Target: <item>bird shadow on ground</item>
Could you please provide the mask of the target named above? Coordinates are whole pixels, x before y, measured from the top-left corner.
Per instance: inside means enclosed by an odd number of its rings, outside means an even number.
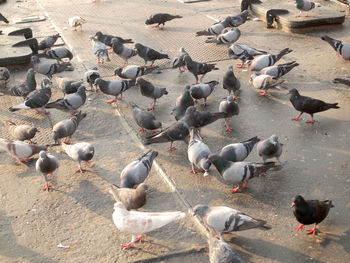
[[[332,241],[339,244],[344,247],[344,250],[348,253],[350,254],[350,229],[339,235],[328,233],[327,233],[325,237],[321,237],[322,239],[321,243],[320,243],[322,247],[325,247],[329,245]]]
[[[14,219],[14,217],[6,215],[5,211],[0,210],[0,223],[1,227],[0,236],[0,255],[3,255],[5,257],[10,258],[17,262],[21,261],[25,259],[34,262],[40,262],[53,263],[58,262],[49,258],[28,248],[21,245],[17,244],[17,238],[12,228],[11,223]]]

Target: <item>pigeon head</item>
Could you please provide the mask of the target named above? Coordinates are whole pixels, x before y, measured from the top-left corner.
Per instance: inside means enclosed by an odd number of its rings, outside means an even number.
[[[181,46],[179,50],[181,53],[185,53],[186,52],[184,48],[182,47]]]
[[[99,85],[100,84],[102,79],[100,78],[96,78],[94,82],[94,85]]]
[[[96,35],[97,39],[101,39],[99,38],[102,37],[103,33],[102,35],[102,32],[98,31],[97,33],[96,31],[95,37]]]
[[[228,71],[233,71],[233,66],[231,64],[228,68]]]
[[[137,85],[145,83],[145,81],[142,77],[139,77],[138,79],[137,77],[136,84]]]
[[[39,152],[39,156],[42,160],[43,159],[47,158],[47,155],[45,151],[41,151]]]
[[[212,155],[209,155],[208,159],[217,169],[220,174],[223,172],[228,162],[223,158],[219,155],[215,154],[210,154]]]
[[[209,206],[201,205],[196,205],[193,209],[193,215],[196,215],[203,218],[204,217],[206,216],[210,209]]]
[[[158,152],[156,151],[151,151],[150,156],[151,154],[151,158],[152,162],[158,155]]]
[[[151,19],[147,19],[145,22],[146,25],[148,25],[152,24],[153,21]]]
[[[270,138],[271,142],[276,145],[278,142],[278,136],[276,135],[272,135]]]
[[[121,67],[117,67],[114,71],[114,75],[120,75],[122,72],[123,68]]]
[[[39,130],[35,127],[34,127],[30,129],[28,133],[29,133],[30,136],[34,137],[37,132],[39,132]]]
[[[291,207],[293,207],[307,203],[306,202],[305,200],[302,196],[298,195],[296,196],[295,197],[292,203]]]
[[[227,97],[227,102],[231,103],[235,101],[235,98],[231,95]]]
[[[187,108],[185,114],[186,115],[191,114],[195,112],[196,112],[196,108],[193,106],[191,106]]]
[[[190,90],[191,87],[192,86],[187,84],[185,87],[184,91],[189,90]]]
[[[49,78],[44,78],[41,82],[41,88],[51,88],[52,82]]]
[[[40,61],[39,57],[35,56],[33,56],[32,55],[31,60],[33,63],[34,64],[36,64],[40,62]]]
[[[136,49],[142,48],[144,46],[142,44],[138,43],[137,43],[134,45]]]
[[[86,87],[82,85],[82,86],[79,87],[77,91],[79,93],[85,92],[86,91]]]
[[[300,95],[297,89],[293,89],[289,90],[288,94],[291,94],[293,96],[300,96]]]

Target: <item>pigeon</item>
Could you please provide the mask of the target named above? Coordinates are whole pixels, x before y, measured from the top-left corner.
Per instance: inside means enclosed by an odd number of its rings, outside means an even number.
[[[5,17],[3,17],[5,16],[0,13],[0,21],[2,21],[8,24],[9,22],[7,18]]]
[[[191,106],[187,108],[185,115],[182,119],[186,119],[186,121],[190,127],[194,127],[199,128],[203,127],[212,123],[219,119],[225,118],[228,116],[227,113],[223,112],[214,112],[214,113],[207,111],[198,111],[192,106]],[[187,113],[193,111],[193,115],[194,117],[192,119],[191,115],[187,116],[186,115]]]
[[[143,183],[141,183],[135,188],[137,189],[129,188],[123,188],[117,187],[119,188],[115,191],[116,193],[117,199],[121,201],[123,203],[127,210],[135,209],[135,210],[142,207],[146,202],[147,189],[148,189],[147,185]]]
[[[277,65],[266,67],[259,71],[257,74],[264,75],[269,75],[276,78],[279,78],[286,74],[294,68],[295,67],[300,65],[294,61],[286,63]]]
[[[105,59],[108,63],[110,60],[106,45],[95,38],[96,37],[90,36],[90,40],[93,41],[93,51],[96,56],[98,60],[97,64],[103,64]]]
[[[325,111],[329,109],[337,109],[339,108],[338,103],[327,103],[321,100],[311,98],[311,97],[304,96],[300,95],[297,89],[291,89],[289,92],[290,96],[290,100],[293,106],[296,110],[301,112],[298,116],[292,119],[293,120],[299,120],[301,116],[304,112],[310,114],[312,118],[312,119],[307,121],[307,123],[314,123],[315,121],[313,117],[314,114],[320,112]]]
[[[227,45],[235,43],[240,37],[241,33],[239,29],[237,28],[226,28],[215,38],[211,37],[206,40],[205,43],[228,44]]]
[[[48,191],[51,187],[48,182],[48,176],[53,178],[53,174],[55,170],[59,167],[59,163],[57,159],[52,155],[48,154],[46,151],[42,150],[39,153],[39,157],[37,161],[35,166],[37,171],[41,173],[44,177],[46,185],[43,189],[44,191]]]
[[[213,154],[208,157],[211,162],[217,169],[220,174],[226,182],[232,185],[238,185],[237,187],[232,189],[231,192],[234,193],[238,192],[246,188],[248,184],[248,182],[251,178],[259,176],[266,175],[266,171],[275,166],[274,162],[261,163],[243,162],[234,162],[228,161],[219,155]]]
[[[73,160],[78,162],[79,169],[76,172],[84,173],[85,170],[82,169],[81,164],[82,161],[88,164],[92,167],[94,166],[94,163],[90,161],[93,157],[95,152],[94,147],[92,144],[86,142],[82,142],[73,144],[67,144],[64,142],[62,142],[61,147],[62,145],[62,149],[66,152],[68,156],[72,158]]]
[[[227,114],[225,119],[226,131],[232,131],[232,128],[229,127],[230,116],[231,117],[239,114],[239,107],[233,96],[229,95],[226,100],[221,101],[219,107],[219,112],[223,112]]]
[[[350,44],[344,43],[342,41],[331,38],[326,35],[324,36],[323,36],[320,38],[330,44],[337,53],[338,56],[344,58],[342,59],[350,61]]]
[[[230,97],[232,91],[234,95],[235,100],[237,98],[235,95],[235,93],[239,90],[241,86],[240,82],[236,77],[234,74],[233,66],[231,65],[230,65],[223,78],[223,88],[227,90]]]
[[[126,66],[124,65],[128,64],[128,59],[130,59],[132,57],[137,55],[137,51],[133,49],[129,48],[125,46],[116,39],[113,39],[113,41],[112,48],[115,54],[116,54],[124,60],[123,66]]]
[[[273,77],[269,75],[261,75],[258,73],[254,73],[256,74],[252,74],[249,80],[249,83],[252,83],[255,89],[260,89],[259,93],[261,97],[262,96],[266,96],[267,94],[267,90],[271,87],[273,87],[284,82],[284,81],[285,80],[274,77]]]
[[[229,233],[233,232],[246,230],[256,228],[260,228],[266,230],[270,229],[271,227],[267,225],[266,221],[254,218],[242,212],[229,207],[223,206],[209,206],[198,204],[193,209],[193,214],[198,216],[203,219],[206,224],[214,230],[220,233],[220,236],[225,233]]]
[[[165,25],[165,22],[170,21],[177,18],[182,18],[182,16],[178,15],[173,15],[165,13],[157,13],[152,15],[145,21],[146,26],[147,25],[156,24],[158,24],[153,26],[154,27],[160,27],[161,23],[162,24],[164,29]]]
[[[93,87],[94,84],[96,79],[101,77],[101,76],[99,72],[97,67],[93,67],[93,68],[89,70],[84,73],[84,76],[83,80],[89,84],[89,87]],[[92,91],[94,89],[87,89],[88,91]]]
[[[286,164],[286,162],[281,162],[279,159],[282,153],[282,148],[283,144],[278,141],[278,136],[276,135],[272,135],[267,139],[260,141],[257,145],[257,149],[258,155],[262,157],[264,164],[267,159],[276,158],[279,164],[282,165]]]
[[[225,18],[224,23],[225,23],[227,27],[237,27],[243,24],[247,21],[249,13],[248,10],[246,10],[235,16],[229,16]]]
[[[128,244],[122,245],[124,251],[125,250],[131,247],[134,247],[134,243],[138,242],[142,242],[142,238],[146,237],[142,233],[146,233],[162,227],[172,222],[172,221],[179,220],[185,217],[185,213],[179,211],[173,212],[148,212],[132,211],[128,211],[122,202],[116,202],[114,205],[113,220],[114,224],[120,231],[125,232],[132,234],[132,239]]]
[[[179,68],[180,73],[184,72],[185,71],[185,67],[186,65],[184,59],[185,56],[188,55],[189,55],[182,46],[179,51],[180,53],[178,57],[174,59],[172,66],[172,68]]]
[[[21,84],[10,87],[10,94],[16,96],[20,96],[24,98],[26,98],[30,93],[36,89],[36,83],[37,85],[35,78],[35,72],[33,68],[29,68],[27,72],[25,77],[25,81],[22,83]]]
[[[12,140],[0,139],[0,152],[6,152],[12,155],[13,159],[19,160],[22,162],[26,162],[30,161],[30,157],[38,153],[43,150],[47,151],[47,146],[41,145],[30,144],[20,141]]]
[[[59,63],[62,62],[63,57],[64,58],[68,58],[69,60],[69,61],[73,58],[73,54],[67,48],[63,47],[59,47],[59,48],[52,49],[36,55],[38,57],[43,57],[49,59],[56,59],[58,64]]]
[[[49,78],[52,79],[52,75],[55,74],[65,71],[73,71],[74,69],[71,65],[70,63],[55,63],[47,61],[42,61],[36,56],[32,56],[31,61],[32,59],[34,70],[39,73],[45,75]]]
[[[153,65],[155,60],[166,59],[170,59],[168,55],[167,54],[163,54],[153,49],[143,45],[139,43],[136,43],[135,46],[136,50],[137,48],[137,53],[145,62],[145,66],[146,66],[148,61],[150,61],[152,62],[150,66],[151,68]]]
[[[166,88],[160,88],[156,86],[154,86],[151,82],[147,81],[141,77],[139,77],[136,82],[140,87],[141,94],[146,97],[151,98],[153,99],[153,103],[152,107],[148,108],[149,111],[154,110],[156,100],[163,96],[168,94],[168,90],[167,92]]]
[[[74,17],[70,17],[68,20],[69,25],[73,28],[75,28],[72,30],[77,31],[77,27],[79,26],[82,32],[82,26],[86,21],[85,19],[79,16],[72,16]]]
[[[247,61],[248,67],[251,71],[259,71],[266,67],[274,65],[277,61],[278,61],[285,55],[293,51],[294,50],[288,49],[290,48],[286,48],[282,50],[276,55],[272,54],[261,55],[256,57],[252,60]]]
[[[243,262],[236,250],[230,245],[226,242],[225,242],[223,238],[218,239],[214,236],[210,236],[209,239],[209,259],[210,263],[243,263]]]
[[[227,161],[236,162],[241,162],[245,160],[248,156],[254,147],[254,145],[260,141],[260,139],[256,136],[252,138],[243,142],[230,144],[223,147],[219,155],[224,159]]]
[[[197,62],[193,60],[187,55],[184,58],[186,65],[187,69],[193,74],[196,80],[196,83],[194,84],[199,84],[198,81],[198,75],[202,75],[202,78],[201,76],[200,81],[202,81],[205,75],[209,72],[213,70],[218,70],[218,68],[214,66],[217,64],[201,63]]]
[[[310,230],[308,230],[308,234],[316,234],[316,229],[317,225],[323,221],[327,216],[329,212],[330,208],[334,207],[331,200],[320,201],[318,200],[305,200],[302,196],[298,195],[294,198],[292,205],[294,209],[293,213],[297,220],[301,225],[295,229],[304,231],[304,225],[314,224],[314,227]]]
[[[70,119],[66,119],[59,122],[54,125],[53,128],[54,135],[53,136],[55,143],[59,143],[59,139],[62,138],[66,138],[64,142],[68,143],[71,137],[74,133],[78,126],[81,120],[85,118],[87,113],[83,113],[79,112],[77,114],[73,115]]]
[[[53,46],[60,36],[59,34],[56,34],[45,38],[41,41],[40,41],[38,46],[38,50],[45,50],[45,51],[50,49]]]
[[[56,78],[56,82],[58,86],[62,91],[65,94],[69,94],[76,93],[79,87],[82,86],[83,82],[84,81],[69,80],[71,79],[63,78]]]
[[[194,106],[194,101],[192,97],[191,98],[190,90],[191,86],[190,85],[186,85],[182,94],[176,99],[176,103],[175,106],[172,111],[171,114],[173,114],[176,120],[178,120],[182,118],[185,114],[187,108],[191,106]]]
[[[136,160],[128,164],[122,171],[120,175],[121,180],[121,184],[120,187],[125,188],[132,188],[137,185],[143,183],[147,177],[152,167],[153,162],[156,157],[158,156],[158,152],[156,151],[151,151],[151,150],[146,153]]]
[[[300,17],[302,12],[303,11],[307,12],[311,10],[316,6],[314,2],[309,1],[305,0],[295,0],[297,9],[299,9],[300,10],[299,15],[298,15],[295,17]],[[308,14],[306,14],[305,17],[308,17]]]
[[[53,102],[46,104],[45,108],[54,108],[60,110],[66,111],[70,111],[75,113],[79,107],[80,108],[85,103],[86,99],[86,95],[85,90],[86,92],[86,87],[84,86],[80,86],[77,91],[76,93],[68,94],[63,97],[65,98],[61,98]]]
[[[265,51],[258,50],[254,48],[252,48],[246,45],[238,44],[232,44],[229,48],[229,53],[228,51],[229,57],[230,57],[234,59],[239,59],[243,62],[237,66],[239,68],[243,67],[244,63],[245,63],[249,60],[253,60],[255,56],[267,54],[267,52]]]
[[[131,40],[133,39],[124,39],[120,37],[116,36],[109,35],[107,34],[103,34],[103,33],[99,31],[100,32],[96,32],[95,36],[98,40],[99,41],[110,47],[112,47],[113,41],[113,39],[117,39],[119,43],[123,44],[130,43],[135,43]]]
[[[209,82],[197,84],[198,85],[193,85],[190,89],[190,94],[195,101],[195,102],[198,100],[203,98],[204,99],[204,103],[200,105],[205,106],[207,106],[207,97],[212,93],[214,89],[219,83],[219,82],[214,80]]]
[[[227,25],[225,21],[221,21],[221,22],[216,23],[211,26],[207,29],[200,31],[196,32],[196,36],[211,35],[219,35],[222,31],[223,30],[227,27]]]
[[[124,92],[130,88],[135,85],[136,81],[134,80],[105,80],[101,78],[97,78],[95,81],[95,85],[104,93],[106,94],[115,96],[115,98],[107,102],[110,103],[110,104],[114,102],[118,99],[118,100],[122,100],[123,98],[123,92]],[[120,95],[120,97],[116,96]]]
[[[127,79],[136,79],[136,78],[147,74],[152,72],[156,67],[150,68],[143,66],[130,65],[126,67],[125,68],[119,67],[118,67],[114,70],[114,74],[117,75],[122,78]]]
[[[162,126],[161,122],[157,120],[156,119],[154,115],[150,112],[142,109],[140,108],[135,104],[132,105],[133,109],[133,117],[135,121],[140,128],[140,130],[138,131],[142,132],[146,129],[156,133],[157,131],[155,130],[162,127]]]
[[[9,81],[10,77],[10,71],[5,67],[0,67],[0,81],[3,82],[7,83]]]
[[[38,131],[39,133],[38,128],[27,125],[21,124],[23,125],[18,125],[15,123],[11,121],[6,121],[6,125],[8,129],[9,133],[15,140],[22,141],[28,140],[32,143],[31,139],[35,136]]]
[[[192,166],[191,173],[195,174],[197,172],[196,168],[201,170],[204,171],[204,176],[205,176],[209,175],[208,171],[211,165],[211,163],[208,158],[208,157],[211,153],[211,152],[209,148],[201,139],[198,134],[198,132],[196,129],[192,128],[190,131],[190,140],[188,146],[188,158],[191,163]]]
[[[51,85],[52,83],[50,79],[46,78],[44,78],[41,83],[41,88],[42,89],[33,91],[25,100],[24,102],[18,105],[10,107],[9,110],[12,112],[24,109],[33,109],[38,113],[50,114],[49,113],[43,109],[45,105],[47,104],[51,97]],[[38,110],[38,108],[42,108],[42,111]]]

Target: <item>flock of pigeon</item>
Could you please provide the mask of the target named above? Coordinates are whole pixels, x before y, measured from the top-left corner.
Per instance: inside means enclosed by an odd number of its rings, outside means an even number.
[[[155,86],[143,76],[153,72],[159,73],[160,68],[153,65],[156,60],[169,59],[169,56],[139,43],[130,48],[125,44],[132,44],[132,40],[98,32],[89,39],[93,42],[93,51],[99,63],[111,61],[109,55],[111,51],[122,58],[124,62],[122,66],[115,69],[113,73],[121,78],[116,80],[104,80],[96,67],[86,72],[82,81],[64,79],[57,84],[65,94],[63,98],[50,102],[52,82],[52,75],[65,71],[74,69],[69,61],[64,63],[63,59],[72,59],[73,55],[69,50],[63,47],[51,49],[60,35],[53,35],[43,40],[39,45],[39,50],[45,51],[32,57],[33,67],[28,69],[25,79],[22,83],[6,88],[7,95],[24,97],[24,102],[9,108],[10,112],[32,108],[39,113],[50,114],[45,110],[54,108],[72,113],[71,118],[60,121],[53,126],[53,139],[74,161],[78,162],[79,172],[83,173],[82,162],[93,166],[94,146],[87,142],[69,143],[79,124],[88,114],[77,111],[86,102],[86,90],[100,92],[116,97],[109,104],[122,99],[123,92],[134,86],[139,86],[141,94],[153,100],[152,107],[145,110],[133,103],[133,117],[141,131],[150,130],[153,134],[144,138],[142,142],[146,145],[156,143],[170,142],[169,150],[177,150],[173,145],[173,141],[185,141],[188,145],[188,158],[192,166],[191,172],[204,171],[204,177],[208,175],[212,163],[226,182],[234,187],[232,193],[244,190],[251,178],[265,175],[268,170],[278,165],[274,162],[265,162],[269,159],[276,158],[280,167],[287,163],[280,161],[283,144],[278,141],[278,136],[273,135],[264,140],[254,137],[246,141],[225,146],[219,154],[213,154],[200,136],[200,128],[214,122],[219,119],[224,119],[227,131],[231,131],[229,123],[231,117],[239,114],[239,106],[236,100],[236,94],[240,88],[240,81],[235,77],[233,66],[229,66],[223,77],[222,85],[228,92],[227,98],[220,103],[218,112],[198,111],[194,104],[202,98],[206,107],[206,100],[220,83],[216,81],[202,83],[203,77],[212,70],[219,70],[215,64],[195,62],[182,46],[179,56],[173,60],[172,67],[183,73],[186,69],[195,76],[195,84],[187,85],[176,101],[172,114],[177,121],[162,130],[162,125],[151,112],[154,108],[157,100],[168,93],[166,89]],[[153,161],[159,153],[151,150],[125,167],[121,174],[121,184],[110,191],[117,202],[114,206],[113,221],[119,230],[132,234],[132,239],[123,249],[133,247],[135,242],[141,241],[143,234],[185,217],[183,212],[172,212],[154,213],[135,211],[144,205],[146,201],[147,187],[144,183],[152,167]],[[288,48],[282,50],[277,54],[271,54],[245,45],[235,44],[241,34],[238,27],[247,21],[249,11],[245,10],[240,15],[230,16],[205,30],[197,32],[197,36],[209,36],[206,42],[229,45],[228,54],[231,58],[242,60],[240,67],[247,66],[249,70],[257,72],[251,75],[250,81],[256,89],[260,89],[260,95],[264,97],[269,88],[283,82],[281,77],[298,65],[296,61],[275,65],[283,56],[293,51]],[[31,156],[39,154],[35,169],[45,177],[45,191],[51,189],[48,180],[59,166],[58,160],[47,152],[47,146],[33,144],[31,140],[39,129],[28,125],[18,125],[10,120],[5,123],[13,140],[0,139],[0,152],[6,152],[23,162],[28,161]],[[223,206],[212,207],[205,205],[198,205],[193,208],[193,214],[201,217],[208,226],[220,234],[254,228],[270,229],[265,221],[253,218],[235,209]],[[308,233],[316,233],[316,226],[325,219],[332,205],[331,201],[306,200],[298,194],[293,201],[294,215],[301,224],[297,229],[304,230],[303,225],[316,224]],[[307,122],[314,123],[313,114],[333,108],[338,109],[337,103],[330,103],[300,95],[297,89],[289,90],[291,103],[300,114],[292,120],[299,120],[302,113],[308,113],[313,118]],[[218,239],[210,236],[210,262],[241,262],[239,255],[222,238]],[[325,35],[322,39],[326,41],[345,59],[350,59],[350,46]],[[146,20],[146,24],[164,28],[166,22],[182,16],[159,13]],[[255,144],[263,163],[254,163],[244,161],[253,149]],[[77,16],[69,19],[69,23],[75,30],[87,21],[81,17]],[[145,62],[144,66],[128,65],[128,59],[138,54]],[[0,80],[6,87],[11,73],[5,68],[0,68]],[[37,90],[35,76],[36,72],[46,76],[41,82],[41,88]],[[297,8],[308,1],[297,0]],[[46,59],[56,59],[56,63]]]

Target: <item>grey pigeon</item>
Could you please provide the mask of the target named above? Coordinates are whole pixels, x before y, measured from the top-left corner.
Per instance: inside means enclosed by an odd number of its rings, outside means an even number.
[[[166,13],[158,13],[151,15],[145,22],[146,25],[156,24],[158,24],[152,27],[158,27],[161,25],[163,25],[163,29],[165,26],[165,22],[170,21],[177,18],[182,18],[182,16],[177,15],[173,15]]]
[[[299,65],[296,61],[286,63],[272,66],[271,66],[264,68],[258,72],[258,74],[265,75],[269,75],[276,78],[279,78],[286,74],[290,71],[295,67]]]
[[[231,65],[230,65],[223,78],[223,88],[227,90],[228,91],[228,95],[231,95],[231,92],[233,92],[235,98],[236,98],[235,93],[239,90],[241,86],[240,82],[236,77],[234,74],[233,66]]]
[[[34,127],[27,125],[21,124],[23,125],[18,125],[15,123],[11,121],[6,121],[6,125],[8,129],[10,135],[16,140],[22,141],[29,140],[31,143],[32,141],[31,140],[35,135],[38,131],[39,130],[35,127]]]
[[[189,126],[192,127],[200,128],[210,124],[216,121],[217,120],[224,118],[228,116],[227,113],[223,112],[214,112],[214,113],[207,111],[198,111],[192,106],[191,106],[187,108],[184,118]],[[192,112],[193,110],[192,114],[188,114],[189,113],[187,112]],[[193,114],[194,118],[191,116]],[[186,114],[187,114],[189,115],[187,117]]]
[[[133,39],[124,39],[120,37],[106,34],[101,33],[103,32],[98,31],[97,33],[96,31],[95,37],[101,42],[108,46],[112,47],[113,41],[115,39],[117,39],[119,43],[123,44],[130,43],[135,43],[131,40]]]
[[[337,52],[337,55],[341,57],[345,60],[350,60],[350,44],[345,43],[339,40],[334,39],[329,37],[330,36],[325,35],[320,38],[330,44],[333,49]]]
[[[182,94],[176,99],[176,103],[175,106],[172,111],[171,114],[173,114],[176,120],[178,120],[182,118],[185,114],[187,108],[191,106],[194,106],[194,101],[192,97],[191,98],[190,90],[191,86],[190,85],[186,85]]]
[[[141,183],[135,188],[137,189],[129,188],[122,188],[118,187],[115,192],[116,192],[117,199],[121,201],[125,206],[127,210],[135,209],[135,210],[142,207],[146,202],[147,189],[148,189],[147,185],[143,183]]]
[[[124,66],[128,63],[128,59],[129,59],[132,57],[137,55],[137,51],[133,49],[129,48],[125,46],[116,39],[113,40],[112,48],[115,54],[116,54],[124,60]]]
[[[153,162],[156,157],[158,156],[158,152],[156,151],[149,151],[136,160],[128,164],[122,171],[120,176],[121,180],[121,184],[120,187],[125,188],[132,188],[137,185],[143,183],[147,177],[152,167]]]
[[[70,71],[74,70],[70,63],[55,63],[47,61],[42,61],[36,56],[32,56],[31,61],[32,59],[34,70],[39,73],[47,76],[48,78],[52,79],[52,75],[55,74],[65,71]]]
[[[0,153],[2,152],[6,152],[10,154],[13,158],[21,161],[22,162],[26,162],[30,161],[30,157],[38,153],[42,150],[47,150],[47,146],[41,145],[30,144],[20,141],[1,139],[0,140]]]
[[[209,239],[209,257],[210,263],[243,263],[243,262],[236,250],[230,245],[226,242],[225,242],[221,236],[219,240],[215,236],[210,236]]]
[[[145,66],[149,60],[150,62],[151,60],[151,65],[149,66],[153,66],[155,60],[166,59],[170,59],[168,55],[167,54],[163,54],[153,49],[143,45],[139,43],[137,43],[136,42],[135,47],[137,50],[138,55],[145,61]]]
[[[239,14],[234,16],[229,16],[225,18],[224,22],[226,25],[226,27],[237,27],[245,23],[247,20],[249,13],[247,9]]]
[[[227,114],[225,120],[226,127],[226,131],[232,131],[232,128],[229,127],[230,116],[231,117],[239,114],[239,107],[233,96],[228,96],[226,100],[220,102],[219,108],[219,112],[223,112]]]
[[[90,37],[90,40],[93,41],[93,51],[98,60],[97,64],[103,64],[106,59],[107,62],[110,61],[110,60],[107,48],[105,44],[99,41],[94,37]]]
[[[273,87],[279,84],[285,82],[283,81],[285,80],[274,77],[273,77],[269,75],[260,75],[260,73],[254,73],[256,74],[252,74],[250,78],[249,83],[253,84],[254,88],[259,89],[260,96],[264,96],[267,94],[267,90],[271,87]]]
[[[26,74],[24,82],[18,85],[13,85],[15,86],[10,87],[10,94],[16,96],[27,97],[30,93],[36,89],[35,71],[34,70],[33,68],[29,68]]]
[[[2,21],[8,24],[10,22],[8,20],[5,16],[0,13],[0,21]]]
[[[257,144],[257,149],[258,155],[262,157],[264,163],[267,159],[276,158],[278,162],[281,165],[283,165],[287,162],[281,162],[279,158],[281,156],[282,152],[282,148],[283,144],[278,141],[278,137],[277,135],[273,135],[269,138],[261,141]]]
[[[58,64],[59,63],[62,62],[63,57],[64,58],[68,58],[70,61],[73,57],[73,55],[67,48],[63,47],[59,47],[54,49],[48,50],[40,54],[38,54],[35,56],[42,57],[49,59],[56,59]]]
[[[29,95],[25,100],[24,102],[18,105],[10,107],[9,109],[11,112],[24,109],[33,109],[38,113],[42,113],[49,114],[48,112],[43,109],[42,111],[38,110],[38,108],[43,108],[47,104],[51,97],[51,86],[52,82],[48,78],[44,78],[41,83],[41,88],[40,90],[36,90],[30,94]]]
[[[38,49],[41,50],[47,50],[51,48],[55,43],[60,36],[59,34],[56,34],[45,38],[41,41],[39,42]]]
[[[266,54],[268,53],[265,51],[258,50],[254,48],[252,48],[246,45],[240,44],[232,44],[229,48],[229,53],[228,51],[229,57],[230,57],[234,59],[239,59],[243,62],[237,66],[239,68],[243,67],[244,63],[248,61],[249,60],[253,60],[255,56]]]
[[[90,85],[88,86],[92,88],[90,89],[86,89],[89,91],[93,91],[93,89],[92,89],[96,79],[101,77],[100,72],[99,72],[97,67],[93,67],[93,68],[89,70],[84,73],[84,78],[82,79]],[[97,92],[97,89],[96,90]]]
[[[218,68],[214,66],[217,64],[201,63],[197,62],[192,60],[187,54],[184,58],[186,65],[187,69],[193,74],[196,80],[196,83],[194,84],[198,84],[198,75],[202,75],[202,78],[201,76],[200,81],[202,81],[205,75],[209,72],[213,70],[218,70]]]
[[[237,28],[228,28],[230,29],[225,28],[217,37],[210,37],[204,42],[208,43],[225,44],[227,45],[235,43],[240,37],[241,35],[241,31]]]
[[[142,66],[130,65],[124,68],[120,67],[118,67],[114,70],[114,74],[117,75],[122,78],[127,79],[136,79],[136,78],[147,74],[152,72],[155,68],[149,68],[145,66]]]
[[[299,9],[300,10],[299,15],[295,16],[298,17],[300,17],[302,13],[302,11],[308,12],[309,11],[315,8],[315,6],[316,6],[314,2],[309,1],[305,0],[295,0],[296,5],[297,9]],[[309,15],[307,14],[304,16],[306,17]]]
[[[292,52],[292,50],[288,48],[286,48],[282,50],[277,54],[276,55],[272,54],[261,55],[254,58],[253,60],[247,61],[248,67],[251,71],[259,71],[266,67],[274,65],[277,61],[278,61],[285,55],[291,52]]]
[[[226,182],[232,185],[238,185],[237,187],[231,190],[232,194],[238,192],[246,188],[248,184],[248,182],[251,178],[266,175],[266,171],[275,166],[274,162],[261,163],[243,162],[234,162],[228,161],[219,155],[212,154],[208,157],[211,162],[217,169],[220,174]]]
[[[157,120],[156,119],[154,115],[150,112],[142,109],[140,108],[135,104],[132,105],[133,109],[133,117],[135,121],[140,128],[140,132],[143,132],[145,129],[150,130],[153,132],[158,132],[155,130],[162,127],[162,126],[161,122]]]
[[[81,166],[81,162],[84,162],[88,164],[93,168],[94,164],[91,160],[93,158],[95,150],[93,145],[89,143],[83,142],[72,144],[66,144],[64,141],[61,145],[63,150],[67,153],[67,155],[73,159],[74,161],[78,162],[79,169],[75,172],[78,172],[82,173],[86,170],[83,170]]]
[[[78,88],[83,85],[83,81],[79,81],[73,80],[67,78],[57,77],[59,78],[55,78],[57,84],[59,88],[60,89],[61,89],[64,94],[71,94],[77,92]]]
[[[35,166],[37,171],[41,173],[44,177],[46,185],[43,189],[44,191],[48,191],[51,187],[48,182],[48,176],[53,178],[53,174],[55,170],[59,167],[59,163],[57,159],[53,155],[47,154],[47,152],[43,150],[39,152],[39,157],[37,161]]]
[[[118,100],[122,100],[123,98],[123,92],[124,92],[130,88],[135,85],[136,81],[134,80],[105,80],[101,78],[97,78],[95,81],[95,85],[104,93],[106,94],[115,96],[115,98],[107,102],[110,103],[110,104],[114,102],[118,99]],[[120,97],[116,96],[120,95]]]
[[[243,142],[230,144],[223,147],[219,155],[224,159],[228,161],[235,162],[241,162],[245,160],[251,152],[254,147],[254,145],[260,141],[260,139],[256,136],[252,138]]]
[[[192,128],[190,131],[190,140],[188,146],[188,158],[191,163],[192,167],[191,172],[195,174],[197,169],[204,171],[204,176],[205,176],[209,175],[208,171],[211,165],[211,163],[208,158],[208,157],[211,153],[210,149],[209,148],[201,139],[198,134],[198,132],[196,129]]]
[[[86,87],[84,86],[80,86],[77,91],[76,93],[68,94],[63,98],[57,100],[53,102],[46,104],[45,108],[54,108],[59,110],[68,111],[74,111],[74,112],[84,104],[86,100],[86,95],[85,90],[86,92]]]
[[[229,207],[223,206],[209,206],[198,204],[193,209],[193,214],[198,216],[210,227],[221,234],[233,232],[246,230],[256,228],[260,228],[266,230],[270,229],[270,226],[266,225],[266,221],[254,218],[242,212]]]
[[[181,73],[185,71],[185,67],[186,65],[184,59],[185,56],[188,55],[189,55],[182,46],[179,51],[180,53],[178,57],[174,59],[172,66],[172,68],[179,68],[179,70]]]
[[[221,21],[221,22],[216,23],[211,26],[208,28],[207,29],[196,32],[196,36],[211,35],[218,35],[225,29],[227,25],[225,21]]]
[[[214,80],[209,82],[197,84],[198,85],[193,85],[190,89],[190,93],[193,99],[195,99],[195,103],[198,100],[203,98],[204,100],[204,104],[203,102],[202,106],[207,106],[208,104],[206,103],[207,101],[208,96],[212,93],[214,89],[219,83],[219,82]]]
[[[87,113],[83,113],[79,112],[73,116],[69,119],[63,120],[57,123],[53,126],[53,131],[54,133],[53,138],[56,143],[59,143],[59,139],[62,138],[66,138],[64,142],[68,143],[71,137],[74,133],[78,126],[81,120],[85,118]]]
[[[164,95],[167,95],[168,93],[166,89],[167,88],[161,88],[153,85],[151,82],[147,81],[141,77],[139,77],[136,82],[140,87],[141,94],[146,97],[151,98],[153,99],[153,103],[152,107],[151,107],[146,110],[154,110],[155,104],[157,99],[158,99]]]

